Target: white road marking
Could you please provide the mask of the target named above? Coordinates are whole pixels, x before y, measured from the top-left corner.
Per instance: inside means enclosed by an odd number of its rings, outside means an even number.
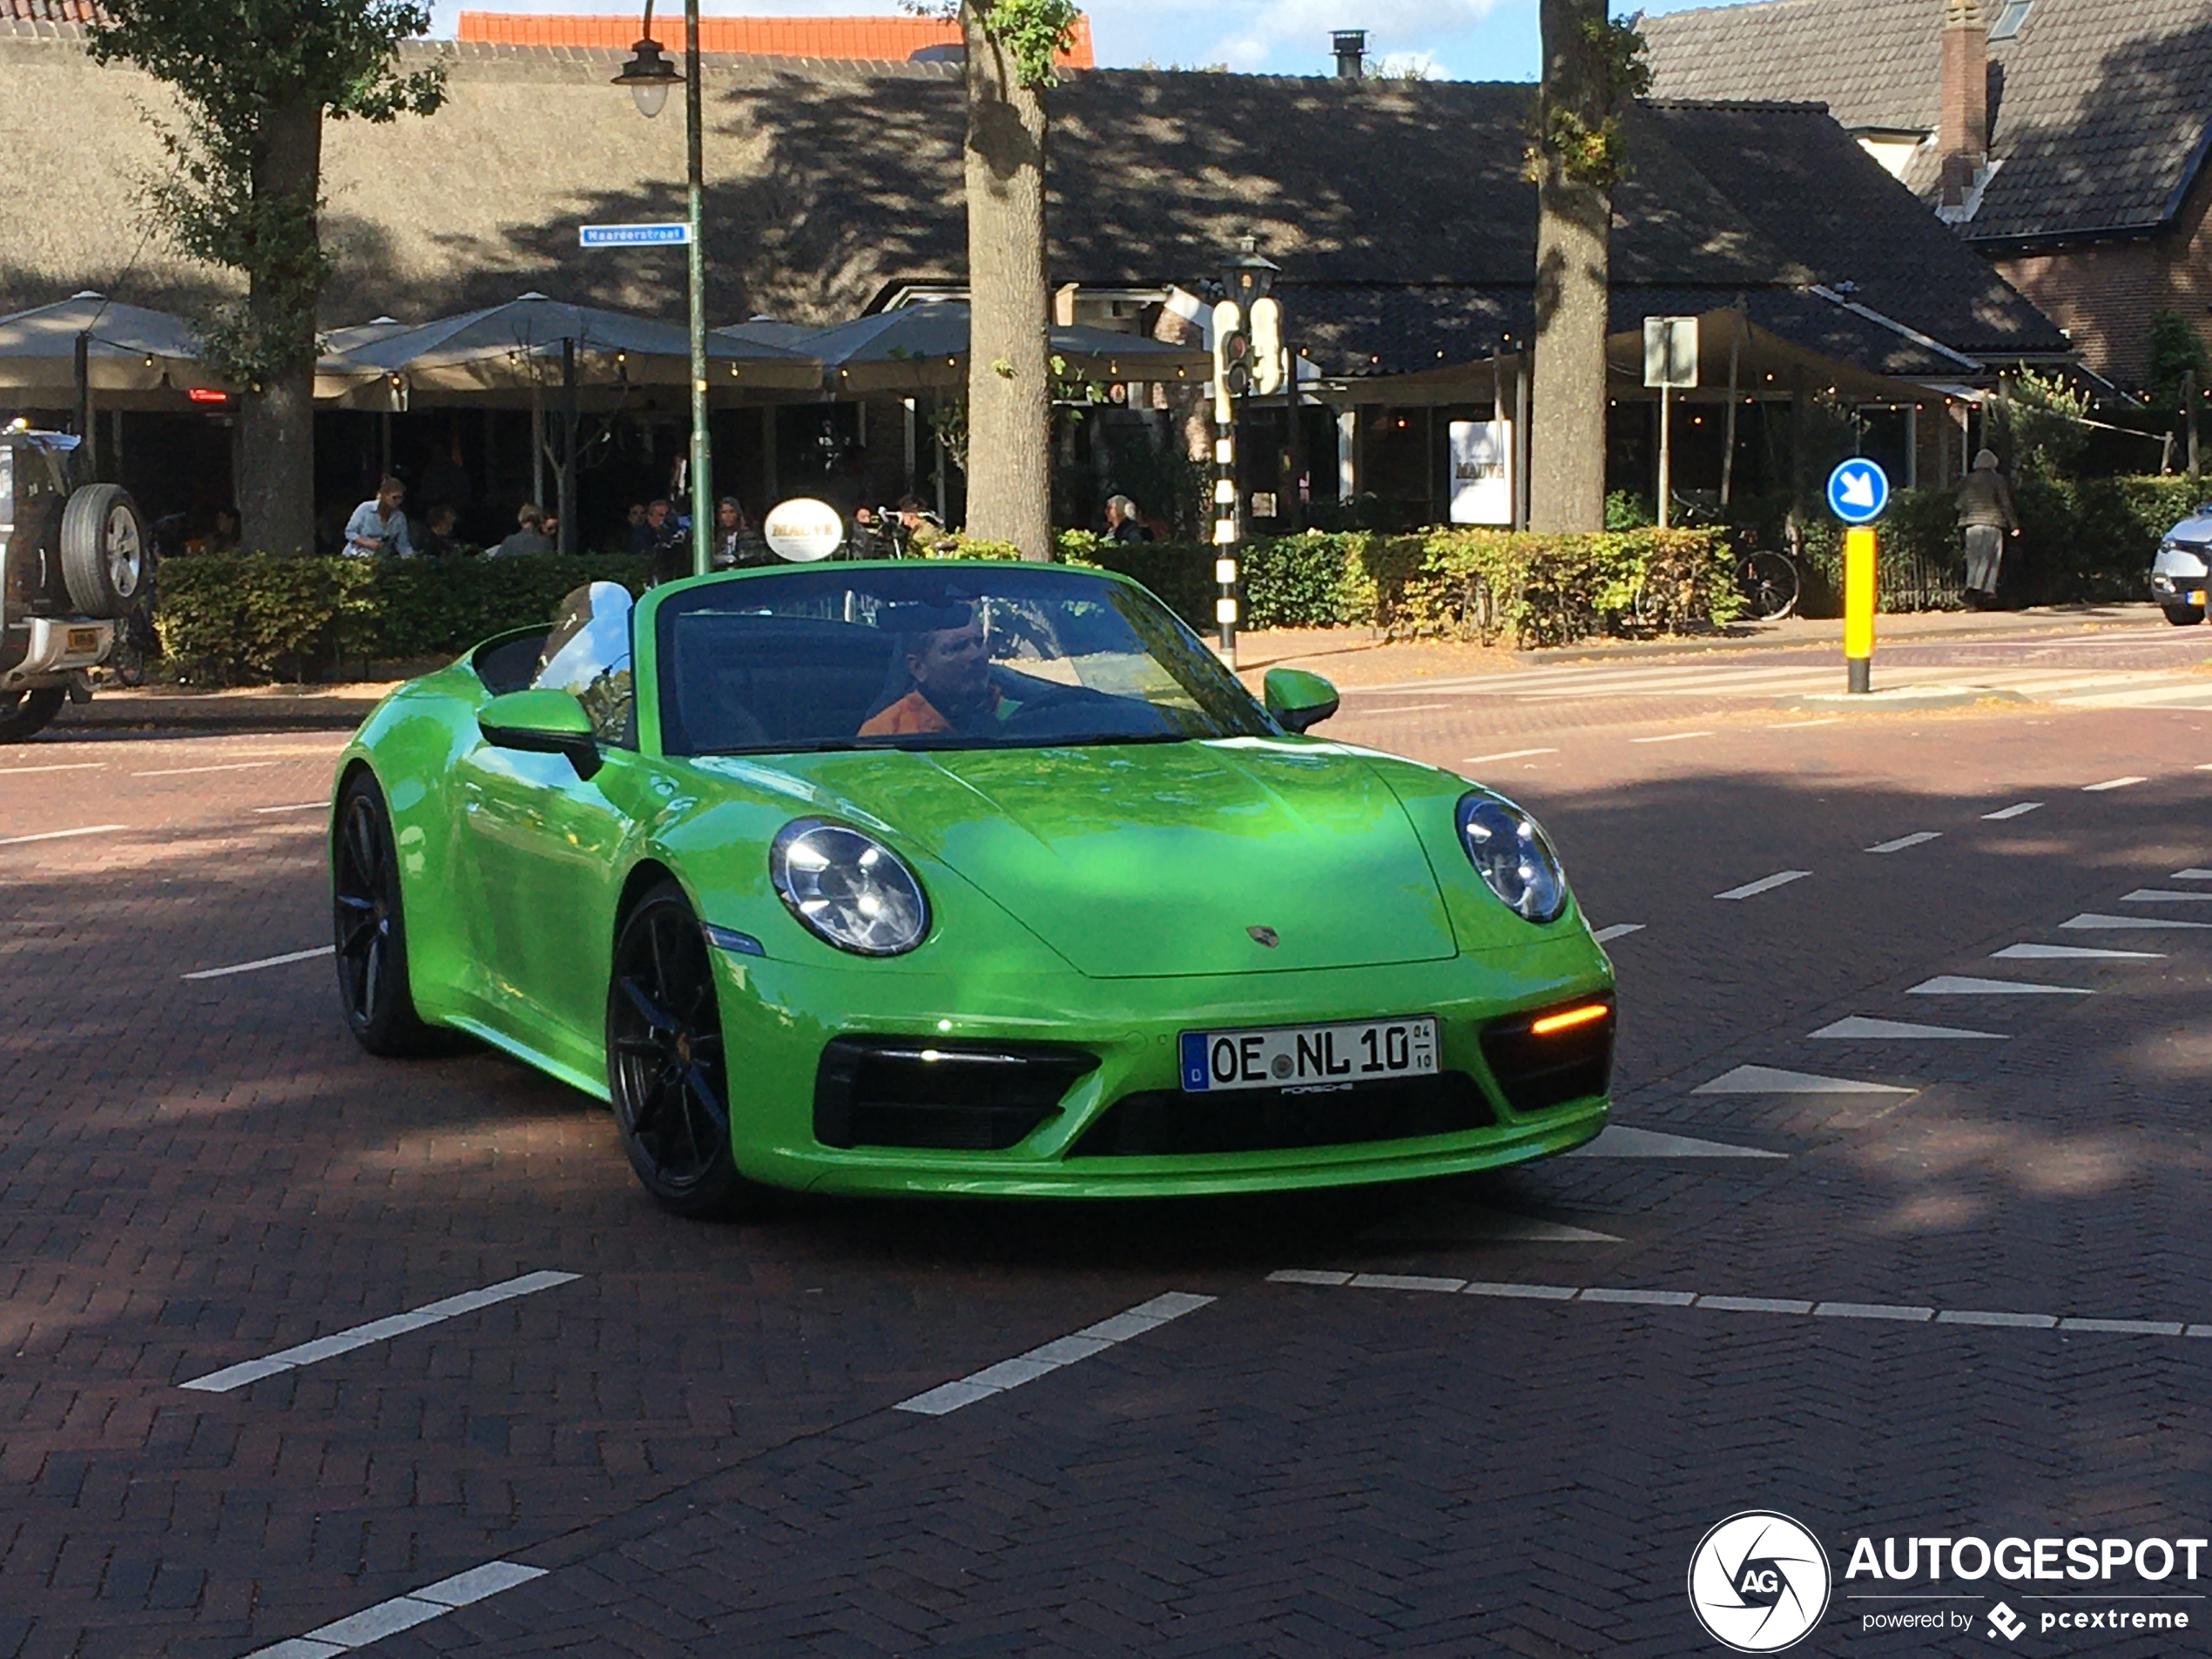
[[[2139,888],[2122,895],[2121,902],[2154,903],[2174,902],[2212,902],[2212,892]]]
[[[1473,765],[1500,761],[1560,753],[1556,747],[1540,747],[1506,752],[1470,758],[1463,761],[1461,765]]]
[[[132,774],[134,778],[154,778],[186,775],[266,767],[285,764],[280,759],[265,759],[141,772]]]
[[[185,974],[179,977],[186,981],[205,981],[247,973],[270,968],[287,965],[334,954],[335,946],[325,946],[242,963]]]
[[[1622,1241],[1615,1235],[1461,1204],[1438,1200],[1370,1227],[1358,1236],[1363,1240],[1375,1242],[1608,1244]]]
[[[2057,1315],[1978,1310],[1941,1310],[1927,1305],[1723,1295],[1629,1287],[1585,1287],[1525,1283],[1466,1281],[1453,1278],[1292,1269],[1270,1272],[1267,1282],[1322,1288],[1378,1289],[1509,1299],[1670,1308],[1858,1320],[2191,1338],[2212,1337],[2212,1324]]]
[[[1908,988],[1906,995],[2084,995],[2094,994],[2091,988],[2072,988],[2037,983],[1954,975],[1939,975]]]
[[[0,778],[11,776],[90,769],[104,769],[105,763],[86,762],[83,763],[65,763],[0,768]]]
[[[2212,881],[2212,869],[2207,869],[2193,867],[2175,872],[2169,876],[2168,880]]]
[[[320,811],[328,809],[330,803],[322,801],[311,802],[260,807],[253,809],[258,814],[282,813],[306,811]]]
[[[333,1333],[182,1383],[181,1388],[206,1393],[229,1393],[255,1381],[442,1322],[506,1301],[576,1281],[579,1274],[550,1271],[534,1272]]]
[[[2164,960],[2164,954],[2036,943],[2019,943],[1992,953],[1993,959],[2007,960]]]
[[[118,832],[127,827],[120,824],[105,824],[71,829],[22,835],[0,839],[0,846],[28,844]]]
[[[1690,1091],[1696,1095],[1767,1094],[1906,1094],[1918,1092],[1912,1088],[1828,1076],[1758,1065],[1740,1065]]]
[[[1985,821],[2005,821],[2019,818],[2042,807],[2044,803],[2038,801],[2024,801],[2002,809],[1981,815]]]
[[[1811,1039],[1842,1040],[1921,1040],[1941,1041],[1961,1040],[2008,1040],[2007,1035],[1970,1029],[1851,1015],[1809,1034]]]
[[[1615,924],[1597,931],[1593,936],[1598,943],[1605,943],[1645,929],[1646,924]]]
[[[1170,1291],[1078,1332],[897,1403],[892,1409],[938,1417],[1022,1385],[1150,1331],[1215,1301],[1214,1297]]]
[[[1659,1158],[1670,1157],[1781,1159],[1788,1155],[1774,1151],[1609,1123],[1595,1140],[1565,1155],[1571,1157]]]
[[[246,1656],[246,1659],[324,1659],[355,1649],[546,1575],[546,1569],[504,1561],[494,1561],[398,1597],[394,1597],[341,1619]]]
[[[2101,792],[2134,786],[2149,780],[2143,776],[2125,776],[2084,786],[2082,792]]]
[[[1787,870],[1715,894],[1716,899],[1732,900],[1748,899],[1809,876],[1812,873],[1800,870]]]
[[[1711,731],[1699,731],[1629,738],[1630,742],[1635,744],[1656,744],[1694,739],[1711,737],[1715,735]]]
[[[1841,723],[1845,717],[1833,716],[1797,721],[1777,723],[1770,726],[1769,730],[1799,730]]]
[[[2059,925],[2062,930],[2121,929],[2191,929],[2212,927],[2212,924],[2173,918],[2146,916],[2119,916],[2085,912]]]
[[[1342,711],[1342,717],[1375,716],[1452,709],[1463,712],[1470,711],[1465,703],[1454,704],[1433,704],[1410,705],[1388,705],[1348,709]]]
[[[1892,853],[1941,839],[1941,832],[1917,832],[1864,849],[1867,853],[1878,854]]]

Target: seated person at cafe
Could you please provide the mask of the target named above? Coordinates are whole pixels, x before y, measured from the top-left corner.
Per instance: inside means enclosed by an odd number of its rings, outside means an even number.
[[[969,606],[921,608],[921,622],[937,624],[907,631],[900,646],[904,669],[914,688],[866,718],[856,734],[863,737],[993,730],[1018,706],[991,681],[991,666],[980,622]]]

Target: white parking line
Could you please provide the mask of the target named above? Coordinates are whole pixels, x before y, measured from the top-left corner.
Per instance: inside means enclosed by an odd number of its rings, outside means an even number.
[[[1800,870],[1787,870],[1715,894],[1716,899],[1731,900],[1748,899],[1809,876],[1812,873]]]
[[[120,824],[105,824],[78,828],[22,835],[0,839],[0,846],[28,844],[118,832],[127,827]]]
[[[1646,924],[1615,924],[1596,931],[1594,937],[1598,943],[1606,943],[1645,929]]]
[[[1955,975],[1939,975],[1908,988],[1906,995],[2085,995],[2095,994],[2091,988],[2073,988],[2037,983]]]
[[[266,814],[292,813],[305,811],[320,811],[327,809],[330,804],[323,800],[302,803],[259,807],[253,809],[256,813]]]
[[[1911,1094],[1918,1091],[1908,1087],[1829,1076],[1758,1065],[1740,1065],[1690,1091],[1693,1095],[1765,1094],[1805,1095],[1831,1094]]]
[[[1270,1272],[1267,1282],[1327,1288],[1378,1289],[1525,1300],[1678,1308],[1845,1319],[2195,1338],[2212,1337],[2212,1323],[2069,1316],[1976,1310],[1940,1310],[1930,1305],[1728,1296],[1676,1291],[1472,1281],[1451,1278],[1293,1269]]]
[[[1769,730],[1799,730],[1841,723],[1845,717],[1833,716],[1798,721],[1777,723],[1768,727]]]
[[[64,763],[0,768],[0,778],[10,776],[90,769],[104,769],[106,763],[86,762],[83,763]]]
[[[2006,960],[2165,960],[2163,953],[2155,953],[2029,942],[2012,945],[1992,954],[1993,959]]]
[[[422,1307],[334,1332],[253,1360],[243,1362],[180,1384],[183,1389],[211,1393],[230,1392],[271,1375],[297,1368],[509,1300],[573,1282],[581,1277],[574,1272],[537,1271],[478,1290],[447,1298]]]
[[[2125,776],[2084,786],[2082,792],[2101,792],[2138,785],[2148,779],[2142,776]]]
[[[1998,1034],[1965,1028],[1899,1022],[1861,1016],[1849,1016],[1809,1034],[1811,1040],[1899,1041],[2008,1040],[2007,1034]]]
[[[180,977],[186,981],[207,981],[329,956],[334,954],[334,945],[317,948],[228,966],[183,974]]]
[[[2207,869],[2192,867],[2172,873],[2168,879],[2177,880],[2194,880],[2212,881],[2212,869]]]
[[[1720,1158],[1784,1159],[1788,1155],[1763,1149],[1753,1148],[1615,1124],[1608,1124],[1595,1140],[1565,1155],[1569,1157],[1650,1158]]]
[[[938,1417],[1015,1387],[1150,1331],[1215,1301],[1214,1297],[1170,1291],[1078,1332],[897,1403],[892,1409]]]
[[[1656,744],[1694,739],[1711,737],[1715,735],[1711,731],[1699,731],[1629,738],[1630,742],[1635,744]]]
[[[2119,916],[2085,912],[2059,925],[2062,930],[2104,930],[2197,929],[2212,927],[2212,924],[2174,918],[2138,915]]]
[[[1916,832],[1865,849],[1868,853],[1883,854],[1893,853],[1941,839],[1941,832]]]
[[[2044,803],[2038,801],[2023,801],[2000,810],[1981,815],[1985,821],[2005,821],[2018,818],[2041,808]]]
[[[1556,747],[1540,747],[1500,752],[1467,759],[1460,764],[1472,765],[1500,761],[1560,753]]]
[[[394,1597],[305,1634],[254,1651],[245,1659],[324,1659],[365,1647],[388,1636],[546,1575],[546,1569],[504,1561],[494,1561],[400,1596]]]
[[[2152,903],[2182,902],[2201,902],[2212,903],[2212,891],[2187,891],[2139,888],[2122,895],[2121,902]]]
[[[158,778],[259,768],[276,765],[284,763],[278,759],[266,759],[141,772],[132,774],[134,778]]]

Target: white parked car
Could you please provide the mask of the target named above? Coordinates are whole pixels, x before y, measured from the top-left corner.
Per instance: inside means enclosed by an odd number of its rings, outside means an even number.
[[[78,440],[66,435],[15,428],[0,431],[0,744],[25,739],[48,725],[65,700],[87,701],[91,694],[89,670],[109,660],[116,647],[119,624],[130,613],[152,571],[145,524],[131,496],[118,486],[99,482],[71,488],[67,463]]]
[[[2208,588],[2212,586],[2212,502],[2206,503],[2167,531],[2155,557],[2151,577],[2152,597],[2175,625],[2195,625],[2206,620]]]

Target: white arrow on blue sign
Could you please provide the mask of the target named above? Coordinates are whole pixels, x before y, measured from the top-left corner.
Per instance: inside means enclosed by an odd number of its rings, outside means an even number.
[[[680,221],[617,225],[586,225],[580,226],[579,241],[582,247],[658,246],[687,245],[690,239],[688,224]]]
[[[1890,484],[1885,471],[1878,463],[1862,457],[1842,462],[1832,472],[1827,484],[1827,502],[1833,515],[1846,524],[1858,525],[1871,523],[1884,513],[1889,499]]]

